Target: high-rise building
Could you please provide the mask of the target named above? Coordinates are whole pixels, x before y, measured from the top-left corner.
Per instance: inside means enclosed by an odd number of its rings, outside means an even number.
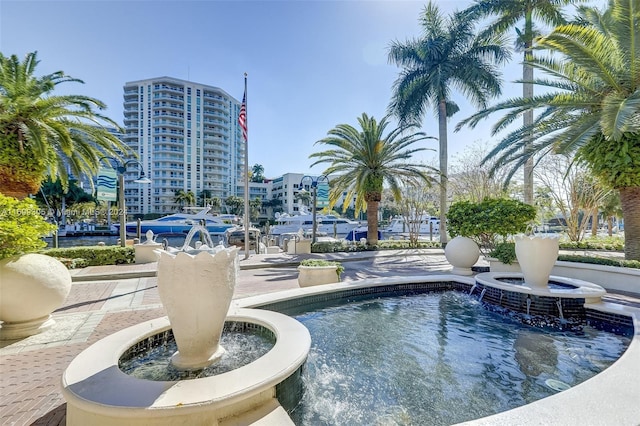
[[[125,175],[125,196],[128,212],[132,214],[158,213],[165,214],[175,211],[178,207],[174,200],[177,190],[191,191],[197,196],[207,189],[210,196],[224,199],[243,191],[244,145],[237,119],[241,103],[222,89],[215,87],[169,77],[161,77],[125,83],[124,88],[124,142],[136,153],[147,177],[153,180],[151,184],[135,184],[141,170],[131,166]]]

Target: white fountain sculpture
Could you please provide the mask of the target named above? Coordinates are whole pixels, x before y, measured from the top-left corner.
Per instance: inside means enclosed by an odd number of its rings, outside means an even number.
[[[158,289],[161,301],[167,312],[178,349],[170,361],[178,369],[191,370],[204,368],[212,364],[222,356],[224,350],[219,344],[224,324],[236,283],[238,264],[237,248],[225,248],[221,246],[210,248],[205,244],[196,249],[186,252],[182,251],[175,254],[159,251],[158,268]]]
[[[559,234],[547,234],[529,235],[522,234],[514,236],[516,256],[524,276],[524,280],[526,284],[536,288],[544,288],[548,287],[549,278],[558,256],[559,250]]]
[[[272,311],[230,307],[238,271],[238,248],[214,247],[205,228],[198,226],[191,229],[183,248],[158,252],[158,290],[168,316],[138,324],[108,336],[86,349],[73,360],[62,377],[62,391],[67,403],[67,425],[105,425],[120,424],[135,425],[218,424],[224,418],[242,415],[259,407],[276,405],[277,386],[298,371],[307,358],[311,342],[308,330],[293,318]],[[138,378],[125,373],[119,368],[121,357],[140,345],[149,350],[146,342],[159,340],[171,329],[178,349],[171,359],[172,366],[180,370],[192,370],[201,369],[216,362],[225,352],[219,344],[225,321],[229,321],[270,330],[276,338],[273,348],[264,355],[244,366],[216,375],[188,380],[157,381]],[[197,231],[205,238],[204,244],[197,243],[195,249],[188,245]]]

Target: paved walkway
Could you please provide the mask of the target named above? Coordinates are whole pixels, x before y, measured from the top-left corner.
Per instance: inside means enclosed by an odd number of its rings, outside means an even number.
[[[63,372],[76,355],[99,339],[129,326],[166,315],[158,296],[155,274],[157,264],[93,267],[74,271],[72,289],[64,305],[53,314],[56,324],[47,332],[18,341],[0,342],[0,425],[65,425],[66,406],[60,391],[60,383]],[[385,276],[408,276],[447,272],[450,268],[441,249],[424,250],[381,251],[377,252],[298,255],[281,254],[273,255],[253,255],[248,259],[240,259],[241,268],[234,296],[237,298],[298,287],[296,265],[304,258],[319,257],[343,261],[345,268],[344,281]],[[632,303],[640,303],[640,299],[626,298]],[[486,266],[483,260],[477,266]]]

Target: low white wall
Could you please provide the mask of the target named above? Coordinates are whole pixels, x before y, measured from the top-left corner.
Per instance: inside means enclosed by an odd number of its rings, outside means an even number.
[[[552,275],[556,275],[579,279],[591,282],[599,285],[608,290],[615,290],[633,293],[640,295],[640,269],[628,268],[575,262],[557,261],[552,271]]]

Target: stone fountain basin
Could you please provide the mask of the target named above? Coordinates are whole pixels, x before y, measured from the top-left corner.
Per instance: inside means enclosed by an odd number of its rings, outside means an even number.
[[[526,283],[518,284],[514,284],[499,280],[501,279],[516,278],[522,278],[525,276],[521,273],[505,272],[489,272],[477,274],[475,278],[478,283],[482,285],[507,291],[528,294],[537,296],[561,298],[584,298],[586,303],[598,302],[606,293],[605,289],[598,285],[585,281],[573,278],[554,276],[549,277],[550,281],[566,285],[566,288],[543,287],[531,286]]]
[[[151,320],[120,331],[97,342],[85,350],[72,361],[62,377],[62,391],[67,403],[67,425],[110,425],[124,422],[129,425],[139,425],[152,423],[157,425],[186,424],[217,424],[219,419],[249,410],[275,398],[275,386],[296,372],[306,360],[310,348],[311,340],[308,330],[296,320],[275,312],[253,309],[238,309],[225,320],[261,325],[272,331],[277,339],[274,347],[262,357],[242,367],[216,376],[182,381],[155,381],[140,379],[127,375],[119,369],[118,362],[123,353],[140,341],[171,328],[168,317]]]

